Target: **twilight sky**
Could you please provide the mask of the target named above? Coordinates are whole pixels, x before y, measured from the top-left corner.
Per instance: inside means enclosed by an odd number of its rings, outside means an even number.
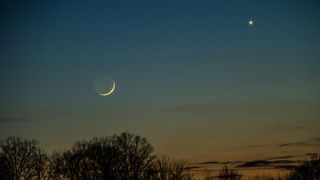
[[[255,0],[173,1],[90,1],[79,0],[69,1],[29,1],[5,0],[0,3],[0,138],[16,135],[39,139],[41,146],[48,150],[61,150],[69,147],[75,140],[128,131],[148,138],[158,153],[162,153],[195,159],[206,159],[215,158],[220,160],[257,158],[281,154],[301,154],[313,152],[319,149],[320,125],[320,4],[317,0],[311,1],[277,0],[259,1]],[[117,85],[115,91],[111,96],[103,97],[96,94],[93,87],[93,80],[100,74],[108,74],[113,77]],[[254,19],[255,25],[251,27],[247,25],[250,18]]]

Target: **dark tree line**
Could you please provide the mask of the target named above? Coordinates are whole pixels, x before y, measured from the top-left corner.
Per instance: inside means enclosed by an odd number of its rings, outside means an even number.
[[[162,180],[167,179],[178,180],[191,179],[187,169],[186,163],[182,161],[178,161],[171,158],[163,157],[158,157],[154,155],[154,150],[150,143],[144,138],[126,132],[119,135],[108,136],[75,142],[71,149],[64,152],[56,152],[50,155],[41,150],[36,140],[30,140],[19,137],[8,137],[0,142],[0,180],[17,180],[24,179],[29,180],[33,179],[42,180],[52,179],[83,180],[142,180],[146,179],[155,180]]]
[[[125,132],[119,135],[92,138],[91,140],[78,141],[74,143],[71,149],[63,152],[56,152],[49,155],[39,148],[37,141],[19,137],[9,137],[0,141],[0,180],[192,180],[193,176],[186,162],[182,160],[176,160],[167,156],[155,156],[153,147],[145,138]],[[320,180],[320,156],[314,156],[309,161],[305,161],[285,175],[277,178],[271,177],[255,178],[262,179],[305,180]],[[204,179],[237,180],[242,179],[242,175],[235,170],[226,166],[223,167],[218,176],[211,176],[209,172],[204,174]]]

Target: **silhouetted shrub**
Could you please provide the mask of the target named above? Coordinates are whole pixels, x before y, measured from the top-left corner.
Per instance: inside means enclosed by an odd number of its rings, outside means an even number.
[[[176,160],[167,156],[158,156],[154,162],[154,166],[152,167],[156,168],[156,172],[158,172],[158,178],[161,180],[188,180],[192,179],[193,175],[190,172],[186,162],[183,160]]]
[[[255,176],[249,179],[252,180],[285,180],[285,176],[281,175],[282,174],[274,175],[269,174],[265,174],[263,175]]]
[[[206,180],[213,180],[215,177],[212,176],[210,171],[208,170],[204,170],[202,176],[203,174],[203,179]]]
[[[320,156],[314,155],[316,156],[312,156],[310,160],[302,162],[301,164],[291,170],[287,176],[287,178],[285,179],[292,180],[320,180]]]
[[[243,176],[236,171],[237,170],[231,169],[226,165],[225,165],[220,172],[218,176],[218,179],[223,180],[240,180],[241,178]]]

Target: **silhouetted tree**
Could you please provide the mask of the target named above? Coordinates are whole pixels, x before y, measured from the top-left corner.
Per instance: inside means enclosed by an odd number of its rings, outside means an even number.
[[[189,178],[188,173],[188,168],[186,162],[182,160],[175,160],[177,161],[173,161],[172,166],[171,172],[170,173],[171,175],[170,179],[175,180],[185,180]]]
[[[95,138],[90,142],[89,153],[89,157],[95,161],[100,169],[102,173],[104,179],[131,179],[135,180],[143,178],[145,172],[151,164],[154,157],[152,154],[153,152],[153,148],[146,139],[126,132],[116,136],[116,135],[109,137],[99,138]]]
[[[46,179],[47,175],[46,166],[47,161],[48,163],[48,158],[46,153],[43,153],[45,152],[39,149],[41,148],[37,148],[35,152],[34,153],[33,158],[34,162],[33,167],[34,165],[34,175],[32,176],[34,180],[35,179],[39,180],[42,179]]]
[[[12,179],[13,175],[12,168],[11,168],[9,163],[7,157],[3,156],[5,155],[0,154],[0,179],[7,180]]]
[[[108,180],[113,179],[118,180],[139,180],[147,177],[147,173],[151,172],[150,166],[154,156],[152,155],[153,151],[151,144],[144,138],[126,132],[119,135],[108,136],[100,138],[94,138],[88,141],[79,141],[74,144],[71,150],[65,152],[55,158],[52,162],[53,170],[51,174],[56,177],[59,176],[65,179],[76,180],[88,179],[97,180]]]
[[[62,171],[63,161],[61,153],[57,152],[53,152],[48,158],[46,165],[46,175],[48,180],[55,179],[53,180],[58,180],[63,179],[63,175]]]
[[[58,173],[63,179],[77,180],[96,179],[101,179],[99,170],[96,162],[89,156],[90,152],[89,153],[90,146],[90,142],[84,141],[79,141],[75,143],[71,149],[63,153],[52,161],[55,173],[51,173],[57,176]]]
[[[173,160],[167,156],[160,156],[156,158],[155,165],[156,168],[159,173],[159,176],[160,180],[165,180],[169,179],[171,171],[172,171],[172,162]]]
[[[44,174],[44,166],[46,159],[46,154],[39,148],[36,140],[32,140],[24,139],[20,137],[9,137],[0,142],[0,156],[1,160],[0,163],[1,175],[3,179],[17,180],[20,179],[40,179]]]

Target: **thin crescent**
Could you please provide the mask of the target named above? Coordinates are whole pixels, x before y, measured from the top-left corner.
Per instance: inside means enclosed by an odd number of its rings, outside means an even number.
[[[115,89],[115,83],[114,81],[112,89],[108,92],[106,93],[104,93],[98,94],[102,96],[107,96],[111,94],[112,94]]]

